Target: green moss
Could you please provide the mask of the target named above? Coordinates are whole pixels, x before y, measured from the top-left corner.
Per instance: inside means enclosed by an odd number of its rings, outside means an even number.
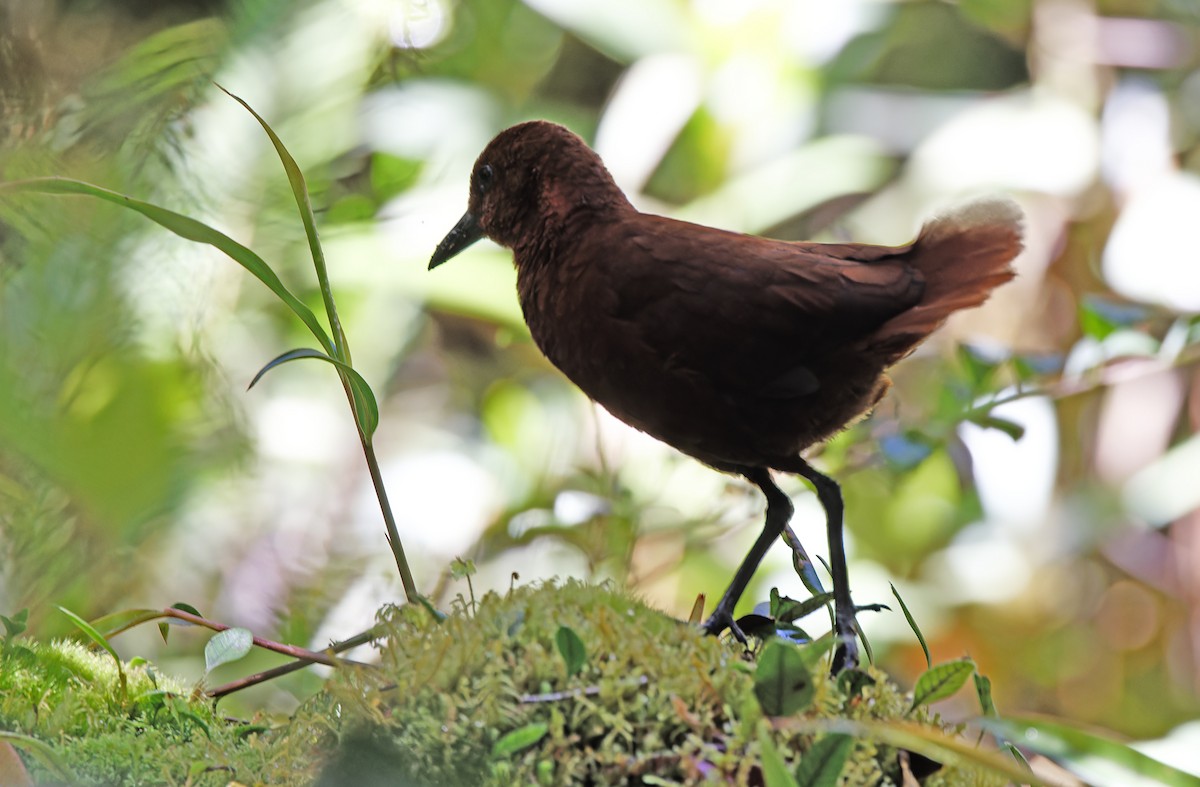
[[[773,725],[762,714],[753,692],[753,666],[740,651],[614,591],[571,582],[518,589],[505,596],[487,595],[469,615],[465,605],[440,624],[419,608],[387,608],[380,614],[387,633],[380,650],[383,669],[339,673],[328,688],[342,718],[346,751],[327,771],[332,784],[352,766],[368,772],[370,760],[405,784],[560,784],[761,783],[759,730],[768,728],[775,746],[793,766],[820,735],[821,720],[907,720],[944,732],[956,732],[921,708],[910,712],[911,700],[877,671],[868,671],[867,685],[850,697],[819,666],[815,671],[815,699],[798,724]],[[843,772],[843,784],[899,784],[902,780],[897,748],[860,737]],[[585,667],[572,678],[554,640],[560,625],[570,627],[588,648]],[[1003,784],[1003,778],[945,767],[936,777],[938,784]],[[511,743],[523,734],[536,739],[516,752]]]
[[[0,730],[36,738],[48,745],[49,756],[34,756],[35,748],[24,748],[23,755],[33,777],[40,783],[68,782],[83,785],[127,785],[160,784],[225,785],[236,778],[252,782],[271,771],[275,758],[262,735],[248,734],[220,717],[210,702],[191,696],[191,690],[178,680],[159,674],[150,665],[124,666],[125,687],[113,659],[69,640],[45,644],[19,640],[0,650]],[[70,772],[69,778],[55,772]]]
[[[868,670],[855,688],[828,677],[824,660],[812,668],[812,700],[798,715],[784,719],[764,718],[754,691],[755,658],[609,588],[569,582],[516,589],[505,596],[487,595],[476,605],[459,601],[456,612],[440,622],[420,607],[386,608],[379,614],[385,633],[379,644],[380,669],[341,670],[283,726],[270,730],[227,721],[209,701],[148,665],[124,666],[124,689],[114,659],[69,641],[43,645],[21,641],[0,649],[0,730],[36,738],[49,748],[23,747],[23,755],[38,783],[207,785],[240,784],[371,785],[762,784],[762,746],[771,745],[793,770],[815,742],[836,731],[852,735],[853,747],[842,771],[841,785],[895,785],[903,783],[901,747],[921,750],[921,734],[944,742],[959,731],[941,722],[875,670]],[[942,786],[1003,784],[1004,779],[982,770],[947,765],[922,783]],[[55,776],[56,763],[72,777]]]

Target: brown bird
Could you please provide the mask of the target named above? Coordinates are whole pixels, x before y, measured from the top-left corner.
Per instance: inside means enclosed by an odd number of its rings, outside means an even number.
[[[1010,264],[1021,248],[1021,211],[1007,199],[978,202],[927,223],[913,243],[899,247],[778,241],[735,233],[638,212],[617,186],[600,159],[576,134],[550,122],[532,121],[503,130],[481,153],[471,174],[468,211],[432,253],[430,270],[485,236],[514,252],[519,300],[533,339],[551,362],[589,396],[622,421],[719,470],[742,475],[763,490],[768,503],[764,528],[704,627],[715,635],[729,627],[740,640],[733,609],[771,543],[780,536],[794,511],[790,500],[773,482],[770,469],[799,474],[812,484],[826,513],[838,644],[834,670],[857,664],[855,609],[851,600],[842,537],[843,502],[838,484],[809,465],[800,454],[870,411],[890,387],[885,370],[910,352],[955,311],[983,304],[993,289],[1014,277]]]

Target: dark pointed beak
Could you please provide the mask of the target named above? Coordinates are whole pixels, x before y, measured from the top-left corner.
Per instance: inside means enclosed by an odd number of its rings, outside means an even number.
[[[475,216],[468,210],[438,245],[431,258],[428,268],[430,270],[447,261],[483,237],[484,233],[480,227]]]

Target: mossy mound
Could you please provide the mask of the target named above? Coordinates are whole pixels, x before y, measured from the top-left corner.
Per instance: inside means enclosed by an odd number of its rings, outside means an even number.
[[[19,639],[0,648],[0,732],[26,737],[12,739],[37,784],[108,785],[225,785],[238,780],[259,781],[282,765],[277,751],[266,740],[264,727],[231,723],[219,716],[211,702],[192,696],[191,689],[175,679],[156,672],[150,664],[124,664],[119,672],[115,659],[68,640],[45,644]]]
[[[763,746],[775,749],[792,770],[824,733],[823,720],[904,722],[943,736],[957,732],[918,707],[880,673],[869,669],[859,682],[832,680],[823,664],[813,670],[813,699],[797,717],[782,723],[765,718],[754,692],[754,666],[736,646],[727,645],[613,590],[570,582],[517,589],[504,596],[488,595],[476,605],[460,600],[456,613],[440,622],[418,607],[386,608],[379,617],[386,633],[380,648],[382,670],[340,671],[327,689],[341,720],[341,754],[327,766],[321,784],[584,784],[764,784]],[[857,737],[841,772],[841,784],[901,784],[909,754],[870,737]],[[923,784],[1003,784],[1004,778],[970,768],[941,767]],[[577,674],[569,674],[581,642],[585,655]]]
[[[520,785],[789,784],[790,773],[838,753],[832,772],[800,784],[897,785],[920,773],[926,785],[992,785],[1006,782],[966,740],[873,669],[832,680],[820,647],[791,652],[811,661],[798,711],[783,719],[764,716],[764,682],[752,655],[664,615],[613,589],[571,582],[522,588],[469,603],[460,599],[455,613],[440,621],[419,605],[381,611],[380,668],[341,670],[283,726],[225,720],[213,701],[144,663],[124,664],[72,642],[7,641],[0,648],[0,740],[15,743],[37,784],[126,785]],[[924,761],[907,749],[933,755],[943,766]]]

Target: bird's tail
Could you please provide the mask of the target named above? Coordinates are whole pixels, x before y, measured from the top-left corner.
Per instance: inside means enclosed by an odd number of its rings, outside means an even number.
[[[1015,273],[1010,263],[1022,249],[1023,217],[1021,210],[1013,201],[1005,198],[991,198],[970,203],[927,222],[906,254],[907,261],[921,272],[925,280],[925,293],[917,305],[886,322],[873,336],[872,344],[896,360],[906,355],[956,311],[977,306],[986,301],[993,289],[1013,278]]]

